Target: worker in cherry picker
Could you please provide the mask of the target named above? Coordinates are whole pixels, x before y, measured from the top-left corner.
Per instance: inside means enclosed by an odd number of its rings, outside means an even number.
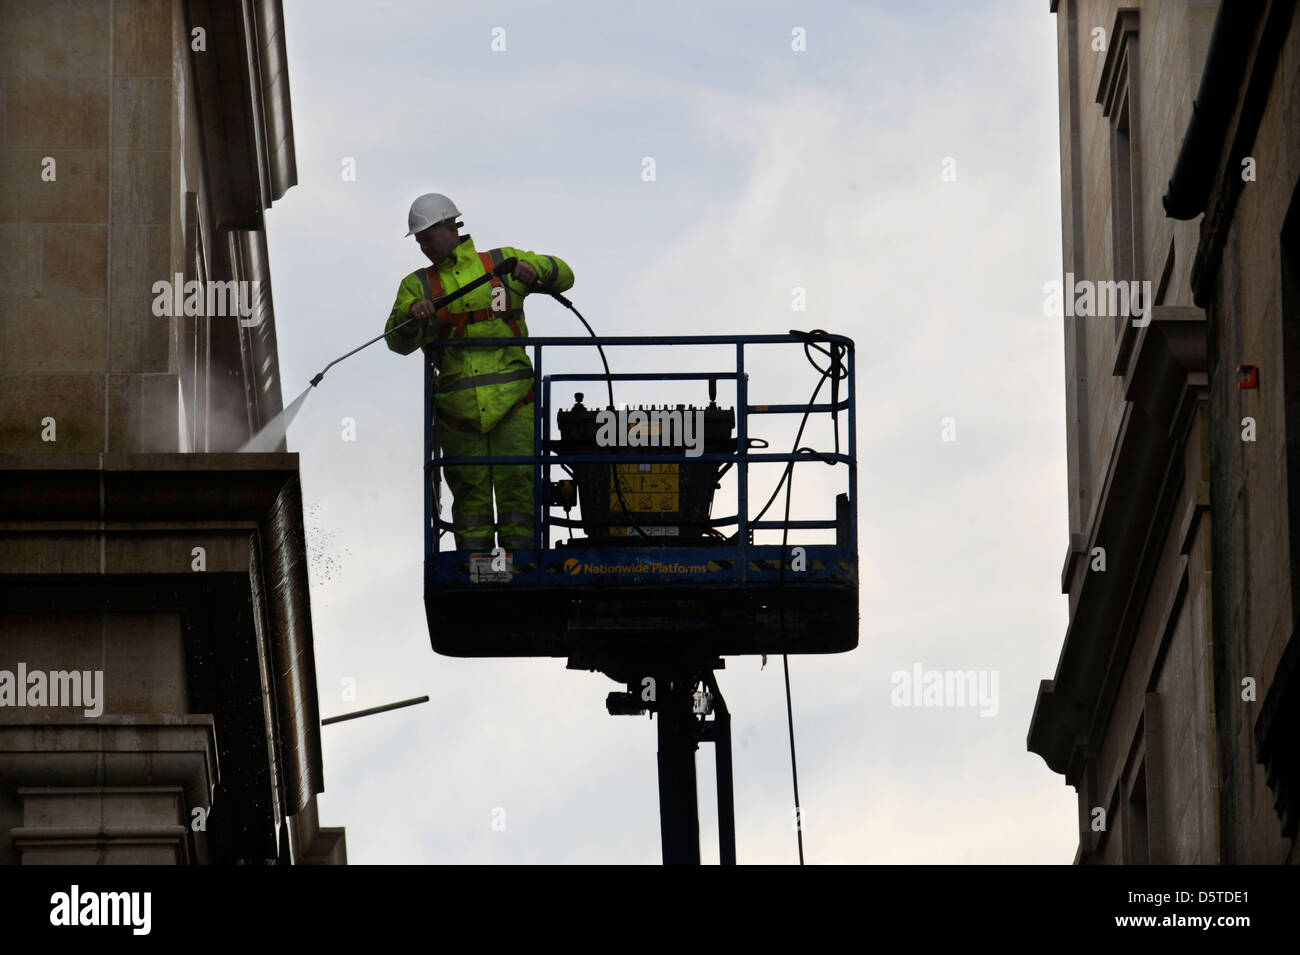
[[[408,354],[439,339],[527,337],[523,298],[532,291],[565,292],[575,283],[572,269],[560,258],[506,246],[478,252],[470,235],[460,235],[459,210],[447,196],[431,192],[416,199],[409,210],[407,236],[413,236],[431,265],[417,269],[402,280],[386,326],[386,344],[398,354]],[[434,400],[443,454],[452,457],[532,455],[535,391],[532,365],[523,346],[470,348],[445,347],[426,350],[438,369]],[[453,497],[452,514],[457,550],[491,551],[495,524],[500,546],[509,551],[534,545],[534,504],[532,468],[527,465],[461,465],[444,469]],[[489,273],[512,257],[518,263],[508,275],[496,276],[437,311],[431,302]],[[412,316],[416,321],[398,328]]]

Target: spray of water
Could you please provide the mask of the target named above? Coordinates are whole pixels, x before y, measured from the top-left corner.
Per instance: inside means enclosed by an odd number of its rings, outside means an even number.
[[[241,448],[240,452],[273,452],[284,439],[288,428],[313,388],[318,385],[330,368],[375,343],[390,333],[386,331],[330,362],[313,378],[308,386],[285,408],[270,421]],[[438,299],[442,304],[467,292],[491,278],[492,272],[463,286],[450,296]],[[412,317],[390,330],[395,331],[418,320]],[[515,259],[507,259],[510,264]]]
[[[275,451],[284,439],[289,426],[314,387],[310,384],[298,397],[271,420],[240,449],[241,452],[267,453]]]

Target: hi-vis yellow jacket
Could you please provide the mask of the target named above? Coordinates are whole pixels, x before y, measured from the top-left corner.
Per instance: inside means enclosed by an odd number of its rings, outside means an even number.
[[[557,257],[506,247],[479,254],[468,234],[445,261],[415,271],[403,279],[386,326],[388,348],[400,354],[408,354],[440,338],[498,338],[527,336],[522,299],[533,290],[565,292],[575,283],[570,267]],[[442,424],[458,429],[488,433],[507,413],[526,402],[533,386],[533,370],[524,346],[428,349],[439,370],[434,399]],[[392,330],[410,317],[411,304],[422,299],[432,300],[453,291],[490,271],[494,265],[512,257],[530,263],[539,274],[538,286],[528,287],[512,277],[495,277],[439,311],[435,319]]]

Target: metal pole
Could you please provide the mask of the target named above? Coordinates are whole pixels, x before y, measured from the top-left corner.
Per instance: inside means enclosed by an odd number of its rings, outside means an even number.
[[[721,865],[736,865],[734,794],[731,745],[731,723],[729,711],[717,685],[715,676],[711,671],[705,675],[705,685],[713,696],[714,718],[708,726],[715,751],[719,838],[719,861]]]
[[[437,521],[440,517],[440,496],[437,485],[438,477],[433,459],[436,449],[436,438],[434,434],[433,410],[434,390],[434,372],[431,357],[421,350],[424,361],[424,458],[423,465],[425,522],[424,533],[424,551],[426,563],[438,549]],[[426,564],[426,596],[428,588],[427,574],[428,570]]]
[[[737,441],[737,489],[738,511],[737,542],[739,567],[742,581],[746,578],[748,563],[745,557],[750,532],[748,506],[748,467],[749,461],[748,438],[748,394],[743,342],[736,343],[736,389]]]
[[[533,411],[533,455],[539,459],[532,467],[534,489],[533,493],[534,527],[534,547],[537,552],[538,564],[540,568],[542,550],[549,548],[549,532],[545,526],[548,509],[545,505],[545,486],[547,482],[549,471],[541,462],[542,435],[539,425],[539,411],[544,418],[549,418],[545,390],[537,386],[542,378],[542,345],[535,345],[533,354],[535,399]]]
[[[422,697],[383,705],[324,719],[320,722],[322,726],[362,717],[422,703],[430,700],[427,695]]]
[[[692,705],[693,680],[665,673],[659,677],[658,739],[659,743],[658,757],[662,852],[664,865],[700,865],[700,859],[695,754],[697,744]]]
[[[858,478],[856,434],[856,389],[855,368],[855,350],[851,343],[847,348],[848,383],[848,416],[849,486],[850,547],[855,551],[854,567],[856,567],[857,530],[857,494]]]

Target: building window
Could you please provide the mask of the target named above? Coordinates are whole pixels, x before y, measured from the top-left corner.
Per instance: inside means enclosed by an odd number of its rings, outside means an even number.
[[[1130,111],[1126,96],[1111,130],[1111,209],[1112,265],[1113,277],[1117,280],[1129,280],[1135,277],[1135,245],[1133,202],[1134,185],[1130,133]]]
[[[1135,777],[1128,786],[1126,840],[1124,858],[1126,864],[1149,864],[1148,816],[1146,792],[1146,768],[1144,760],[1138,767]]]
[[[1110,165],[1111,195],[1110,208],[1113,282],[1139,283],[1128,287],[1140,289],[1144,271],[1142,218],[1140,129],[1136,70],[1138,62],[1138,11],[1132,8],[1122,8],[1117,13],[1111,33],[1096,99],[1110,123]],[[1113,373],[1124,375],[1137,330],[1129,316],[1119,315],[1114,318],[1117,350]],[[1142,308],[1149,308],[1153,303],[1140,301],[1133,301],[1126,295],[1117,298],[1121,302],[1127,300],[1130,313],[1135,314]]]

